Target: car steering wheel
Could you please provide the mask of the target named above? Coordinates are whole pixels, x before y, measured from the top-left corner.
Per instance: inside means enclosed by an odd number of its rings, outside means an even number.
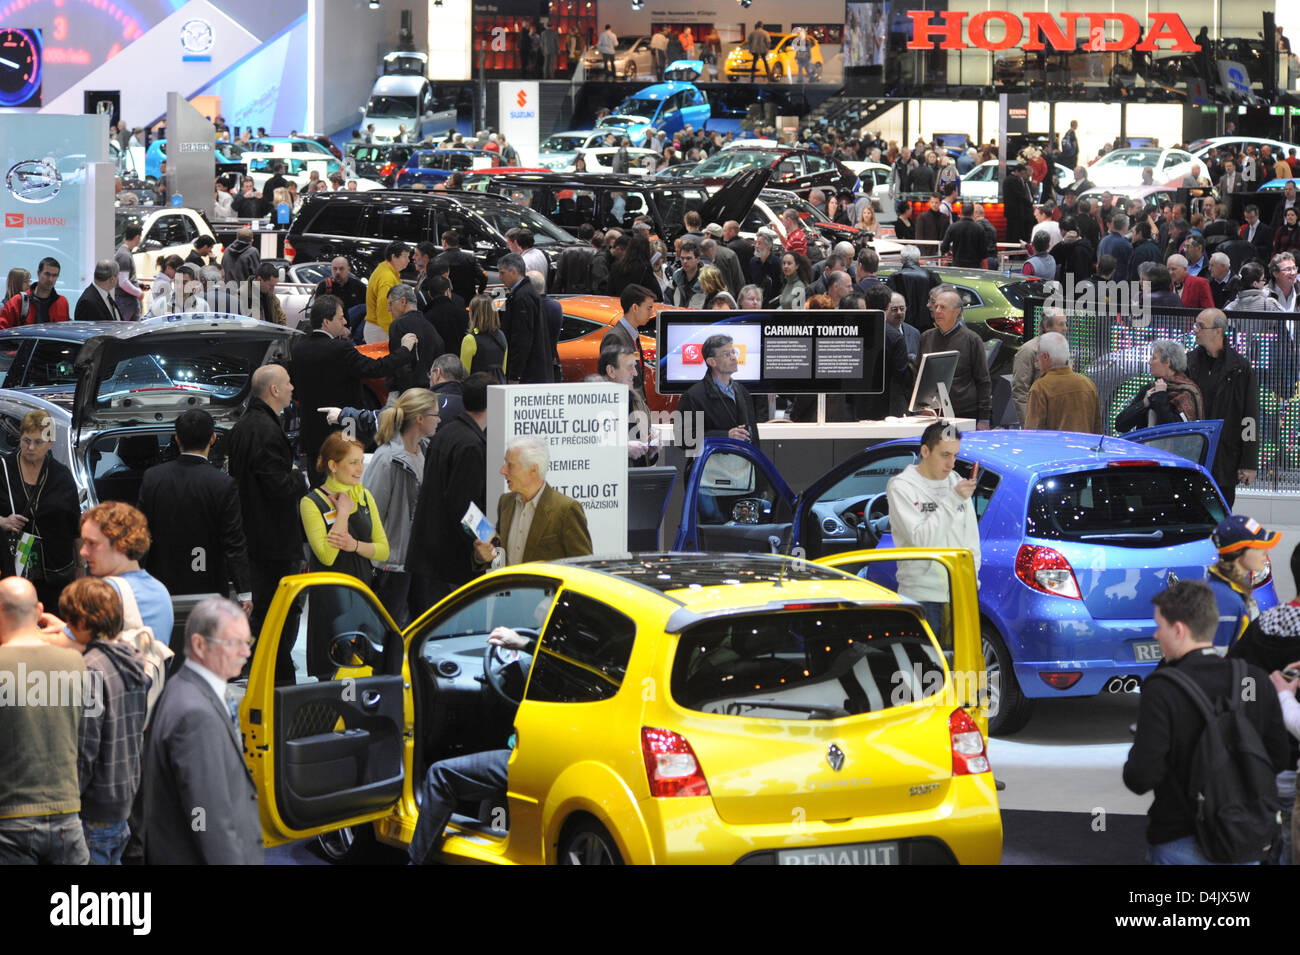
[[[503,676],[505,669],[518,661],[526,673],[528,668],[523,662],[530,656],[522,651],[513,650],[490,643],[485,646],[483,661],[484,673],[484,682],[500,699],[517,708],[522,701],[513,698],[505,690]],[[540,641],[540,632],[531,628],[512,628],[518,634]]]
[[[855,528],[859,544],[868,549],[873,549],[877,546],[884,535],[884,522],[887,518],[887,492],[882,492],[868,499],[862,510],[863,519]]]

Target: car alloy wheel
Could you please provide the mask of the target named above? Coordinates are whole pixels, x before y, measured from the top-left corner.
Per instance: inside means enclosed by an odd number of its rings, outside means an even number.
[[[1025,697],[1018,684],[1009,653],[1000,637],[986,625],[981,632],[981,643],[987,678],[988,696],[987,708],[989,735],[1008,736],[1024,727],[1032,715],[1033,701]]]
[[[770,73],[770,77],[772,81],[781,82],[784,78],[784,69],[782,64],[778,61],[771,64]]]
[[[607,831],[596,822],[582,822],[572,828],[561,842],[557,862],[562,865],[622,865],[623,861],[615,843]]]
[[[624,77],[628,81],[635,81],[638,74],[636,63],[630,60],[626,63]]]

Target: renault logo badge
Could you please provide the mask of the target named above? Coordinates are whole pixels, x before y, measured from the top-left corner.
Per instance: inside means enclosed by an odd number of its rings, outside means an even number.
[[[831,744],[827,753],[827,761],[833,771],[838,772],[842,767],[845,761],[845,754],[837,745]]]
[[[62,184],[62,178],[58,170],[52,163],[41,160],[26,160],[14,164],[8,171],[5,178],[7,189],[14,198],[24,202],[37,203],[48,201],[58,195]]]

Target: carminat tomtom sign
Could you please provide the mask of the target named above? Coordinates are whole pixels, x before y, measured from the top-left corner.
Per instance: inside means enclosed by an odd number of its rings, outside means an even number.
[[[1179,15],[1174,13],[1148,13],[1146,31],[1136,16],[1117,12],[1027,12],[1022,16],[1006,11],[992,10],[975,13],[949,10],[941,13],[942,22],[935,22],[936,11],[909,11],[914,33],[907,48],[917,50],[960,50],[972,48],[994,51],[1009,49],[1038,50],[1109,52],[1133,49],[1148,52],[1164,49],[1181,52],[1199,52],[1201,48],[1193,39]],[[1086,29],[1086,41],[1079,47],[1078,26],[1082,22]],[[1119,38],[1106,40],[1107,27],[1119,28]],[[1001,33],[1001,39],[990,39],[990,32]]]

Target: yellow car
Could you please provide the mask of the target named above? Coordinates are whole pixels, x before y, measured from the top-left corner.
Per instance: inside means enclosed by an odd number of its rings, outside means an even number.
[[[796,53],[793,43],[798,34],[770,33],[770,51],[766,57],[772,81],[798,81],[798,67],[796,61]],[[730,83],[749,78],[753,55],[741,45],[729,51],[724,64],[724,74]],[[821,80],[824,63],[819,44],[814,37],[808,34],[807,39],[810,45],[810,61],[807,68],[810,82],[817,82]],[[761,65],[757,65],[754,76],[763,76],[763,70]]]
[[[283,578],[258,643],[240,716],[267,846],[326,834],[337,856],[404,855],[417,822],[416,785],[435,760],[513,745],[503,799],[458,807],[440,847],[442,861],[472,863],[914,864],[999,862],[1002,838],[995,784],[986,756],[975,682],[954,674],[983,674],[973,563],[968,552],[884,550],[836,556],[859,577],[820,564],[767,555],[664,554],[590,558],[507,567],[475,579],[400,632],[369,590],[353,577],[323,572]],[[906,560],[923,560],[952,579],[955,643],[946,654],[924,623],[919,606],[862,577]],[[273,685],[282,632],[298,640],[301,621],[306,653],[294,685]],[[485,641],[498,625],[540,638],[530,666]]]

